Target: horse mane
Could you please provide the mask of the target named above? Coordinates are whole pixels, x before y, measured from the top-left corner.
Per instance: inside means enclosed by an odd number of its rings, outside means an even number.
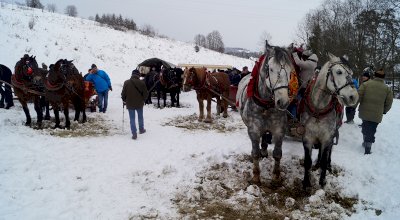
[[[279,47],[274,47],[274,53],[275,61],[277,64],[286,63],[292,63],[292,61],[286,49]]]

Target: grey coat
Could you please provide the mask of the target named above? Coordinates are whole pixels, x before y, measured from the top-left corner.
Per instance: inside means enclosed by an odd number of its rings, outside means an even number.
[[[127,109],[136,109],[141,108],[144,106],[144,102],[148,95],[148,91],[144,82],[140,80],[138,76],[133,75],[130,79],[125,81],[123,87],[121,95],[122,100],[126,103]]]
[[[300,88],[306,88],[307,85],[309,80],[313,77],[316,66],[317,68],[318,57],[314,54],[311,55],[307,60],[303,60],[300,58],[299,57],[297,53],[293,53],[293,57],[295,62],[297,66],[299,66],[301,70],[300,71],[299,75],[300,81]]]

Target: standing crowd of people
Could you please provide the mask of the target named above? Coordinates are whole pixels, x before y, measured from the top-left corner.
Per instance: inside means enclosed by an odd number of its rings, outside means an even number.
[[[391,108],[393,100],[393,93],[389,87],[384,84],[385,74],[383,70],[373,71],[373,67],[369,67],[363,70],[360,86],[358,84],[358,80],[353,79],[354,86],[358,89],[359,97],[359,103],[355,106],[346,107],[346,121],[343,123],[353,124],[357,106],[359,110],[359,117],[362,121],[361,127],[362,129],[363,141],[362,145],[365,149],[365,154],[371,154],[372,145],[375,141],[375,135],[377,128],[383,117]],[[132,139],[137,139],[137,133],[142,134],[146,132],[144,125],[143,108],[145,101],[148,96],[148,92],[145,83],[139,79],[140,75],[139,70],[134,70],[130,78],[124,82],[123,88],[121,94],[123,104],[128,110],[129,114]],[[303,97],[308,83],[321,68],[318,64],[318,56],[310,50],[304,50],[301,48],[294,48],[292,55],[295,62],[299,79],[300,88],[297,96],[289,106],[288,110],[294,118],[297,114],[297,104]],[[107,73],[103,70],[98,69],[93,63],[84,78],[85,81],[92,82],[97,93],[98,97],[98,104],[99,112],[106,113],[108,105],[108,93],[113,90],[110,78]],[[0,108],[4,108],[8,109],[14,106],[11,87],[8,85],[0,86],[1,99],[0,100]],[[251,73],[245,65],[241,71],[234,69],[228,73],[232,85],[237,86],[242,78]],[[0,67],[0,76],[3,81],[11,83],[11,70],[2,64]],[[136,114],[137,114],[139,129],[136,126]]]

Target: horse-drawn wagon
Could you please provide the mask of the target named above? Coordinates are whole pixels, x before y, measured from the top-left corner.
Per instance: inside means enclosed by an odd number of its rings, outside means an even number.
[[[182,77],[183,71],[175,65],[171,63],[161,59],[157,58],[151,58],[146,60],[145,60],[138,65],[137,69],[144,78],[145,83],[149,93],[145,103],[149,104],[153,103],[151,99],[153,91],[156,92],[157,98],[157,107],[161,109],[160,102],[161,96],[163,99],[163,106],[166,107],[167,92],[169,93],[171,98],[171,107],[173,106],[180,107],[179,98],[182,82]]]

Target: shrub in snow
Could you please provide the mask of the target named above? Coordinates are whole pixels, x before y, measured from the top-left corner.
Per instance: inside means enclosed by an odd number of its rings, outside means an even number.
[[[32,17],[28,24],[29,28],[32,30],[35,25],[35,19],[33,18]]]

